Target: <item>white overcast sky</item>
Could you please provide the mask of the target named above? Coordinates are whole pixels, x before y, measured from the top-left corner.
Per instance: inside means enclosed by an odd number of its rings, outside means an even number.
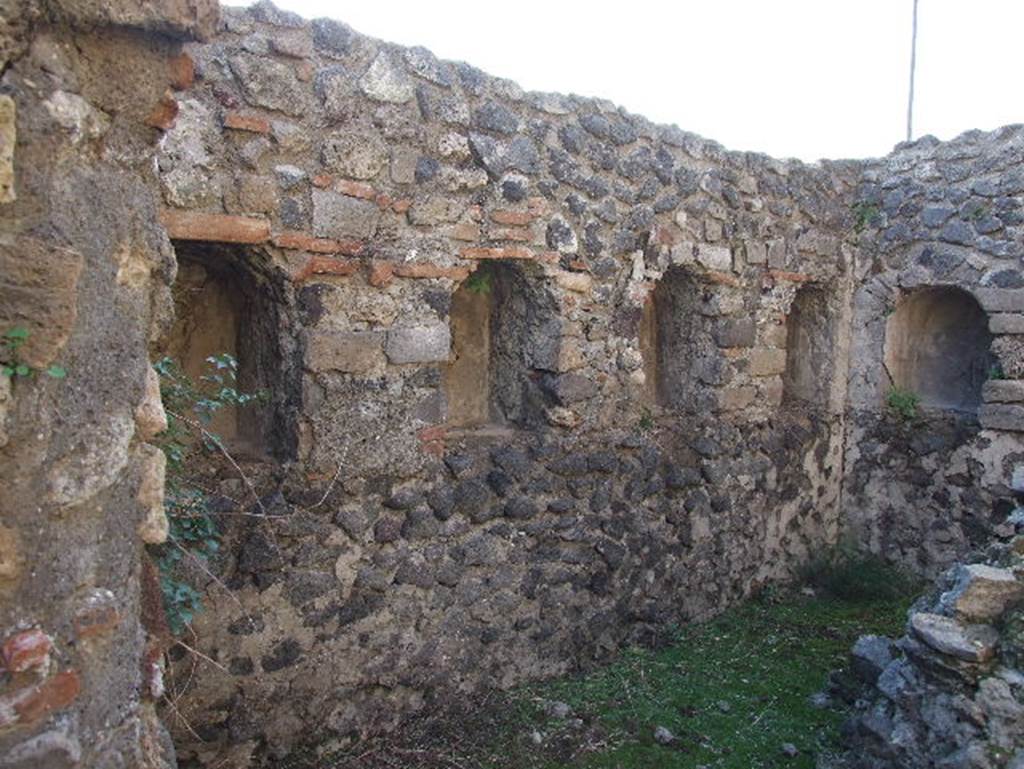
[[[875,156],[885,154],[905,136],[911,29],[912,0],[629,0],[622,2],[559,0],[507,0],[498,4],[479,0],[366,0],[344,4],[335,0],[275,0],[277,5],[308,17],[327,16],[346,22],[360,32],[400,44],[426,46],[442,58],[464,60],[496,76],[511,78],[527,89],[600,96],[658,122],[675,124],[733,148],[806,159]],[[970,128],[990,129],[1024,120],[1024,0],[920,0],[914,137],[929,133],[946,140]]]

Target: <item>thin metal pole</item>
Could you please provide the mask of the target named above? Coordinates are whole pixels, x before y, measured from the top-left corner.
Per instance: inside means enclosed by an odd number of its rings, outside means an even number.
[[[909,95],[908,100],[906,141],[912,140],[913,111],[915,79],[916,59],[916,48],[918,17],[918,0],[913,0],[912,42],[910,64]]]

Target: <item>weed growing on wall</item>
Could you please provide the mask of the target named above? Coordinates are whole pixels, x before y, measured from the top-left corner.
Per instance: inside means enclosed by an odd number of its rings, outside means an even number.
[[[39,372],[22,360],[19,354],[20,348],[29,340],[29,332],[25,327],[16,326],[7,330],[0,338],[0,375],[12,378],[18,377],[25,378],[30,378]],[[60,366],[55,364],[49,366],[41,372],[53,378],[65,378],[66,370]]]
[[[168,623],[175,636],[181,634],[202,608],[202,595],[184,578],[186,561],[196,559],[201,565],[217,554],[220,544],[220,533],[216,522],[210,513],[206,493],[190,482],[191,469],[210,452],[225,450],[219,436],[207,429],[214,415],[224,407],[245,407],[261,399],[263,394],[241,393],[237,388],[237,361],[226,353],[206,358],[208,370],[196,384],[173,359],[166,357],[153,364],[161,380],[161,394],[168,418],[168,428],[156,440],[166,456],[168,469],[165,494],[165,507],[169,522],[168,542],[154,548]]]
[[[464,285],[469,291],[479,294],[487,294],[491,293],[493,287],[492,283],[493,279],[491,272],[484,267],[479,269],[473,273],[465,280]]]
[[[901,388],[895,387],[889,391],[886,401],[888,408],[902,420],[907,422],[915,420],[919,414],[920,396],[915,392]]]
[[[882,215],[879,207],[875,204],[864,202],[860,202],[852,205],[852,210],[855,222],[854,227],[856,233],[860,233],[870,226],[875,226]]]

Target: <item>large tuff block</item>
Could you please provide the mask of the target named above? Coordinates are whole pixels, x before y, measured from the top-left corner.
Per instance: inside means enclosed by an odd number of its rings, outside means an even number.
[[[385,338],[385,331],[317,331],[309,334],[306,349],[306,366],[315,371],[338,371],[348,373],[365,373],[384,365],[383,347]]]
[[[1024,405],[997,403],[987,403],[979,410],[979,420],[982,426],[987,429],[1024,432]]]
[[[415,363],[444,362],[448,360],[451,344],[451,334],[447,323],[437,323],[393,328],[388,331],[386,351],[389,361],[396,364]]]

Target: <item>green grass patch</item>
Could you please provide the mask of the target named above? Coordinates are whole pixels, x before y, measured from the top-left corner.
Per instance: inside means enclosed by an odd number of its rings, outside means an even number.
[[[824,688],[830,671],[846,668],[851,645],[863,633],[898,635],[902,630],[910,597],[856,602],[788,593],[780,601],[757,600],[723,613],[716,620],[679,629],[672,644],[659,650],[629,649],[615,662],[593,672],[520,688],[466,708],[458,718],[412,727],[386,744],[356,746],[358,753],[334,756],[320,767],[391,766],[443,769],[450,767],[500,769],[754,769],[772,767],[813,768],[816,754],[838,750],[838,728],[845,715],[839,708],[816,709],[807,699]],[[568,703],[573,712],[570,718],[550,717],[544,706],[553,701]],[[677,738],[669,746],[656,743],[653,732],[659,725],[668,728]],[[783,755],[782,746],[789,742],[800,751],[794,758]]]
[[[518,695],[534,706],[521,723],[521,730],[537,729],[545,739],[541,746],[524,746],[520,736],[517,760],[508,761],[510,746],[481,765],[495,767],[638,769],[679,769],[702,766],[741,769],[782,766],[812,769],[816,753],[836,750],[841,711],[813,708],[807,698],[823,688],[830,670],[846,667],[850,646],[863,633],[896,634],[901,631],[909,601],[897,600],[857,603],[800,596],[778,604],[755,602],[728,612],[712,622],[683,630],[674,645],[661,651],[630,650],[614,665],[588,675],[528,688]],[[544,717],[540,701],[563,700],[583,722],[582,726]],[[660,745],[652,737],[657,726],[665,726],[677,737],[673,745]],[[801,753],[793,759],[780,752],[785,742],[795,745]],[[567,751],[573,731],[581,735],[574,749]],[[545,755],[545,743],[561,754],[553,759]]]

